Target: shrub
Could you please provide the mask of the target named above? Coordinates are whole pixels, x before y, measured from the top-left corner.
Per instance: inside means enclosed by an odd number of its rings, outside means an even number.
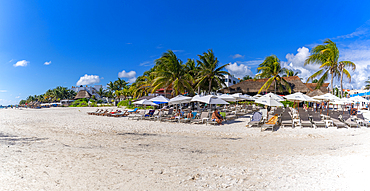
[[[125,106],[126,106],[127,109],[129,105],[129,101],[132,101],[134,99],[126,99],[128,100],[124,100],[118,103],[117,105],[118,107]]]

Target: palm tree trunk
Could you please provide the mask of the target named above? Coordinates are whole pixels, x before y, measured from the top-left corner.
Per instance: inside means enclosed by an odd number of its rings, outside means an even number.
[[[333,81],[334,75],[332,72],[331,77],[331,89],[333,96],[334,94],[333,85]]]
[[[211,78],[209,81],[209,94],[211,94],[211,84],[212,86],[211,82]]]
[[[275,91],[274,89],[275,92],[274,93],[276,94],[276,78],[274,81],[274,85]]]
[[[200,86],[198,86],[198,95],[200,95]]]
[[[341,79],[340,84],[341,84],[340,88],[342,88],[340,90],[341,98],[343,98],[343,83],[342,85],[343,77],[343,68],[341,71]]]

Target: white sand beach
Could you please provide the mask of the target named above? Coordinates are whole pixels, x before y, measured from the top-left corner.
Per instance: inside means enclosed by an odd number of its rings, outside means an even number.
[[[269,131],[261,132],[259,128],[246,128],[248,118],[240,118],[230,123],[221,126],[130,120],[126,117],[116,118],[89,115],[85,113],[95,108],[49,108],[45,109],[0,109],[0,190],[203,190],[368,190],[370,183],[367,179],[370,175],[370,128],[334,129],[286,128],[273,132]]]

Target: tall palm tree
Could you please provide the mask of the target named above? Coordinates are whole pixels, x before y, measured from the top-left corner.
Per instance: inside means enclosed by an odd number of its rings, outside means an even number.
[[[350,82],[351,80],[351,76],[349,72],[345,69],[345,67],[349,67],[353,70],[357,69],[356,68],[356,66],[353,62],[349,61],[340,61],[339,64],[338,68],[340,72],[340,86],[341,84],[340,89],[341,87],[340,92],[340,97],[343,97],[343,76],[346,75],[346,76],[349,80]]]
[[[324,82],[328,79],[329,75],[331,76],[331,90],[333,93],[333,81],[334,77],[345,74],[348,78],[348,71],[344,69],[347,66],[354,67],[353,63],[349,61],[344,61],[340,64],[338,61],[339,57],[339,51],[335,43],[329,39],[326,39],[323,45],[317,45],[311,50],[312,54],[305,61],[304,65],[311,64],[320,64],[321,69],[308,78],[307,82],[321,75],[320,79],[318,81],[316,89],[320,88]]]
[[[226,71],[224,71],[225,67],[229,65],[230,64],[224,64],[226,65],[219,66],[219,62],[217,58],[214,54],[212,49],[207,50],[209,51],[203,53],[203,55],[198,55],[199,59],[197,62],[200,68],[199,71],[199,75],[200,77],[198,82],[198,86],[208,83],[208,92],[211,93],[212,88],[212,84],[216,84],[218,87],[222,87],[222,85],[226,85],[225,84],[223,80],[225,75],[229,75],[231,74]]]
[[[190,74],[193,78],[194,79],[194,83],[191,83],[192,88],[193,90],[197,87],[198,89],[198,95],[200,92],[200,86],[196,86],[200,78],[199,74],[200,68],[198,63],[193,60],[195,59],[188,59],[186,63],[185,64],[185,68],[186,72]]]
[[[260,89],[258,93],[259,93],[265,89],[267,90],[271,85],[273,81],[274,83],[275,95],[276,91],[277,85],[281,91],[284,91],[282,84],[284,84],[285,88],[287,89],[290,94],[291,92],[291,88],[288,82],[280,76],[286,69],[281,67],[280,60],[275,56],[277,55],[272,55],[267,57],[266,57],[264,61],[261,63],[257,69],[257,76],[256,74],[257,79],[265,78],[269,78],[265,83]]]
[[[294,72],[293,70],[286,69],[282,72],[286,73],[282,76],[284,77],[297,76],[298,74],[298,72]]]
[[[116,86],[117,90],[123,90],[127,85],[129,83],[124,80],[120,78],[117,78],[119,79],[115,81],[114,84]]]
[[[153,87],[152,92],[160,88],[168,89],[170,86],[173,90],[171,94],[176,95],[183,93],[187,90],[188,92],[192,93],[194,92],[191,86],[191,83],[194,83],[194,79],[190,74],[185,71],[185,66],[181,60],[177,58],[177,56],[170,50],[166,51],[168,52],[163,53],[162,57],[156,60],[156,70],[152,73],[157,77],[153,81],[152,85]]]
[[[113,92],[117,90],[118,90],[118,89],[115,83],[111,81],[107,84],[107,89]]]
[[[100,97],[101,98],[105,95],[106,91],[102,88],[100,88],[97,92],[97,93]]]
[[[368,90],[370,89],[370,76],[366,82],[365,80],[366,86],[365,84],[365,89]]]

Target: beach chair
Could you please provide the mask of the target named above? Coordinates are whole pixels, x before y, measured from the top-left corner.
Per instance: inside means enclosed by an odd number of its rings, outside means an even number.
[[[307,112],[301,111],[300,113],[299,111],[300,122],[303,128],[304,127],[311,127],[312,129],[313,125],[309,119],[308,114]]]
[[[366,121],[362,113],[360,114],[357,115],[357,116],[359,123],[367,127],[369,127],[370,125],[370,123],[367,119]]]
[[[315,126],[318,127],[322,127],[326,128],[326,126],[325,121],[324,123],[321,119],[321,117],[319,113],[314,113],[312,116],[312,120]]]
[[[293,128],[293,123],[292,118],[289,113],[287,108],[283,113],[281,117],[281,125],[284,129],[285,126],[289,126]]]
[[[208,119],[208,112],[202,112],[199,118],[198,118],[191,120],[191,123],[200,124],[204,123],[205,122],[203,121]]]
[[[138,110],[138,108],[134,108],[134,110],[128,111],[129,114],[136,113],[140,112]]]
[[[259,127],[263,122],[262,113],[260,112],[255,112],[252,117],[251,121],[248,123],[247,127],[251,127],[255,126]]]
[[[335,112],[331,114],[330,113],[330,117],[333,122],[334,126],[336,126],[338,128],[347,128],[346,124],[340,121],[339,118],[339,114]]]
[[[261,126],[261,132],[269,128],[273,129],[272,130],[272,132],[274,131],[274,127],[278,122],[278,116],[279,118],[278,114],[276,114],[270,118],[266,123]]]
[[[99,113],[100,109],[95,110],[97,111],[91,112],[87,112],[88,115],[93,115],[97,113]]]
[[[134,120],[134,119],[138,120],[142,119],[145,115],[144,112],[146,111],[139,111],[135,113],[131,113],[128,115],[128,119],[130,119]]]
[[[349,126],[350,128],[355,127],[359,127],[359,124],[355,123],[357,122],[352,121],[352,120],[349,114],[343,114],[342,117],[343,122]]]

